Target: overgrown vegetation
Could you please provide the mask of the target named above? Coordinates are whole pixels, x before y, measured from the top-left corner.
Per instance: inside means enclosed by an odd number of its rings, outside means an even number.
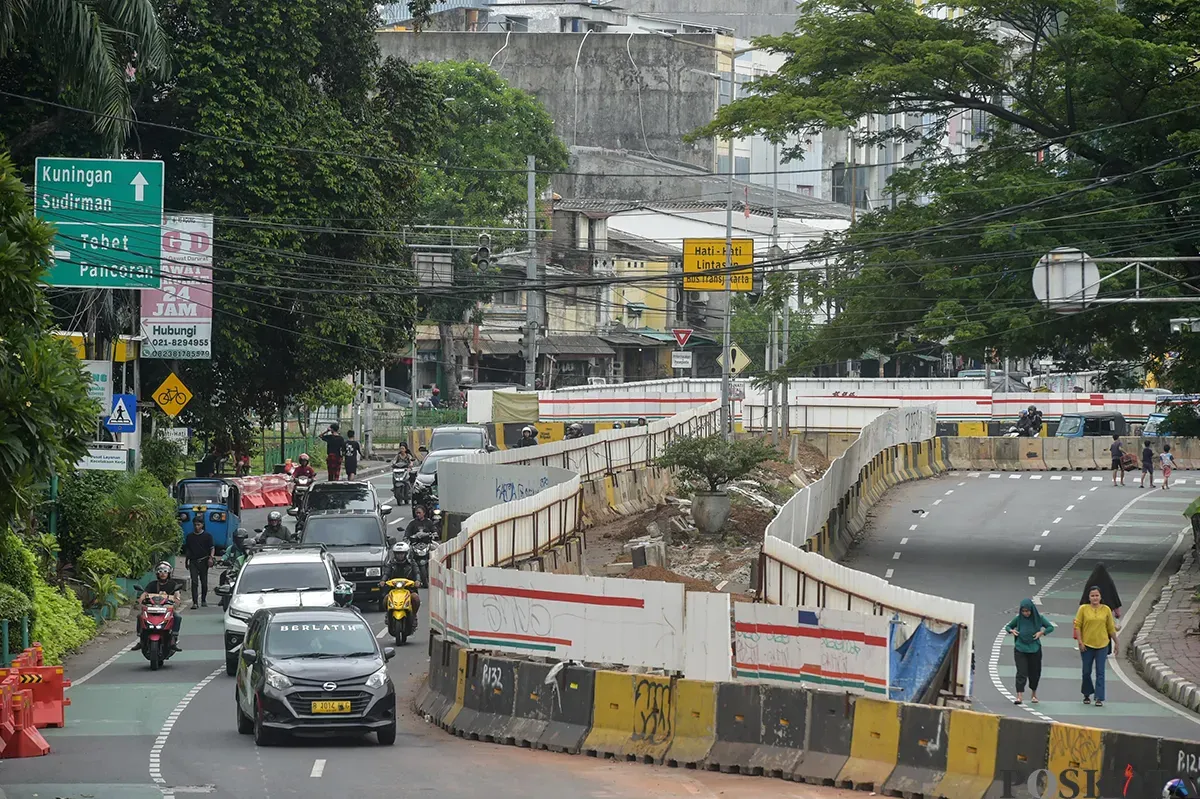
[[[782,459],[782,453],[757,438],[748,438],[726,441],[720,434],[706,437],[687,437],[670,442],[656,462],[659,467],[677,470],[686,481],[706,484],[711,492],[719,492],[724,485],[747,476],[762,463]]]

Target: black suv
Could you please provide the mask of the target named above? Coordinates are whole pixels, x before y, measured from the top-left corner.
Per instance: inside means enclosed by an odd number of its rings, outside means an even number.
[[[391,564],[393,539],[388,535],[382,518],[377,512],[365,511],[335,511],[314,513],[309,516],[301,533],[300,544],[305,545],[323,544],[335,563],[343,579],[353,584],[355,601],[370,600],[381,609],[386,596],[379,583],[387,576]]]
[[[297,528],[302,528],[311,514],[331,511],[373,511],[386,518],[393,511],[392,506],[379,503],[374,487],[368,482],[352,481],[316,482],[305,495],[300,505],[288,509],[288,513],[297,519]]]
[[[256,745],[271,745],[281,733],[315,736],[376,732],[380,744],[393,745],[397,734],[396,695],[386,664],[396,653],[391,646],[381,650],[366,619],[353,608],[260,609],[251,617],[236,674],[235,702],[238,733],[254,734]]]

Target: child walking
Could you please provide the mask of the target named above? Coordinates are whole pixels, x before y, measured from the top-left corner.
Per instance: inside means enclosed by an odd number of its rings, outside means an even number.
[[[1141,454],[1142,466],[1141,487],[1144,488],[1147,475],[1150,480],[1150,487],[1154,488],[1154,482],[1153,465],[1154,455],[1149,441],[1145,441],[1143,450]]]
[[[1174,459],[1171,450],[1170,444],[1164,444],[1163,451],[1159,457],[1162,465],[1163,481],[1162,489],[1166,491],[1169,487],[1169,479],[1174,467]]]

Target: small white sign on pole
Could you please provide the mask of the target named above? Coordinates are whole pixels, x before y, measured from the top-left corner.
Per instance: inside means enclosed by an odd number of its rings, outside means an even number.
[[[673,369],[691,369],[693,364],[693,355],[692,351],[677,350],[671,352],[671,364]]]
[[[162,429],[161,434],[162,438],[178,445],[185,454],[187,453],[190,435],[189,427],[174,427]]]
[[[128,467],[128,451],[123,448],[118,449],[100,448],[89,448],[87,453],[75,466],[79,470],[116,471],[126,471]]]
[[[112,362],[104,360],[83,360],[82,364],[85,371],[89,373],[91,380],[88,391],[89,398],[99,403],[100,409],[98,415],[102,418],[108,416],[112,405]]]

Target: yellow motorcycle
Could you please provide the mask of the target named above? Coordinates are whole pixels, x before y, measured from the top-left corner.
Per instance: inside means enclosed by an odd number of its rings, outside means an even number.
[[[388,633],[395,639],[397,645],[404,645],[406,641],[417,629],[417,616],[413,601],[418,585],[408,578],[398,577],[384,581],[383,586],[389,589],[385,602],[386,610],[388,615],[387,622]]]

